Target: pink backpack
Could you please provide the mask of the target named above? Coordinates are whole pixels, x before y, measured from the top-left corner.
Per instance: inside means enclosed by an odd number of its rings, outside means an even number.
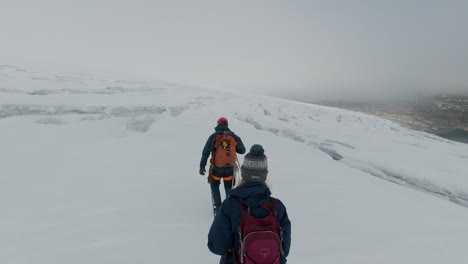
[[[236,263],[249,264],[280,264],[280,256],[283,254],[282,249],[282,231],[277,218],[276,203],[276,199],[272,198],[260,206],[269,211],[269,215],[263,218],[256,218],[250,214],[250,208],[238,201],[241,208],[242,216],[240,225],[238,229],[239,235],[239,258]]]

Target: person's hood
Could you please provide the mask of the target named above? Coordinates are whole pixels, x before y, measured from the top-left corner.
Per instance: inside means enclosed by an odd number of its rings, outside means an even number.
[[[267,201],[270,197],[271,193],[269,188],[265,185],[261,183],[257,182],[249,182],[251,183],[246,183],[239,186],[231,190],[230,195],[235,198],[238,198],[241,202],[247,206],[251,207],[255,207],[259,206]]]
[[[219,132],[230,131],[229,127],[226,125],[218,125],[214,128],[216,132]]]

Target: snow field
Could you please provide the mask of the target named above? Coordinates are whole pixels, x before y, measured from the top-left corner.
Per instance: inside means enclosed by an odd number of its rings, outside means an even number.
[[[0,115],[8,112],[7,117],[0,119],[0,208],[0,263],[209,263],[217,263],[219,258],[209,252],[206,246],[208,230],[212,220],[209,189],[205,176],[197,175],[202,148],[219,116],[227,116],[231,128],[242,138],[247,148],[256,143],[264,145],[269,162],[269,182],[273,195],[285,203],[293,225],[292,248],[288,263],[464,263],[468,261],[468,252],[464,251],[468,235],[468,210],[463,206],[463,198],[467,191],[466,168],[467,146],[426,134],[404,129],[393,123],[369,116],[337,109],[303,104],[259,96],[234,95],[196,88],[149,83],[142,90],[140,82],[119,81],[119,92],[104,94],[100,91],[116,81],[89,76],[62,75],[63,82],[51,76],[4,67],[0,82]],[[48,93],[39,95],[33,93],[39,89]],[[161,109],[161,111],[142,111],[142,109]]]

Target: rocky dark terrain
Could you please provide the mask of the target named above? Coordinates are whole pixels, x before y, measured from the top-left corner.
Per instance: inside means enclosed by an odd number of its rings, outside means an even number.
[[[431,133],[453,140],[468,143],[468,95],[440,95],[436,96],[416,99],[387,102],[362,102],[358,103],[354,102],[321,101],[312,103],[341,108],[365,113],[374,115],[396,122],[405,127]]]

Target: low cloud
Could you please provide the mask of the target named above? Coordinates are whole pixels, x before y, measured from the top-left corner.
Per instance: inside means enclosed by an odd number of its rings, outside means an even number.
[[[209,87],[316,100],[347,100],[401,98],[410,95],[438,93],[468,93],[468,21],[466,1],[402,0],[379,2],[368,0],[356,2],[344,1],[239,1],[231,2],[202,0],[198,1],[120,1],[117,6],[114,1],[85,0],[77,2],[47,0],[38,2],[32,0],[27,3],[8,2],[0,10],[0,29],[2,33],[0,56],[1,63],[49,63],[59,68],[74,67],[90,71],[128,74],[139,78],[169,80]]]

